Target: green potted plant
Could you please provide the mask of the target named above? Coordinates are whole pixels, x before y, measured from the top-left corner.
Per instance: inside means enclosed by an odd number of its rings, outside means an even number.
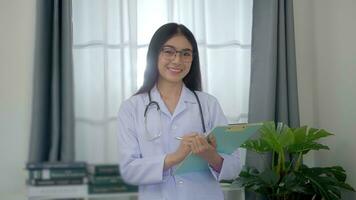
[[[332,134],[322,129],[309,128],[305,126],[293,129],[284,124],[280,123],[276,126],[275,122],[265,122],[260,130],[261,136],[255,140],[251,139],[245,142],[241,147],[261,154],[268,153],[272,153],[272,165],[263,171],[259,171],[252,166],[246,166],[241,172],[239,176],[232,184],[236,186],[243,187],[248,190],[261,194],[271,200],[284,200],[311,199],[309,200],[319,199],[330,200],[341,199],[341,189],[355,191],[350,185],[346,183],[346,172],[341,166],[323,167],[308,167],[302,163],[303,156],[312,150],[330,149],[326,146],[317,142],[318,139],[330,136]]]

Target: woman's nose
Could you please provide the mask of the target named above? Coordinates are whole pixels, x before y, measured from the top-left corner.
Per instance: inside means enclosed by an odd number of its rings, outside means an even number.
[[[173,59],[172,62],[179,63],[183,62],[182,61],[182,56],[181,52],[176,52],[176,54],[175,54]]]

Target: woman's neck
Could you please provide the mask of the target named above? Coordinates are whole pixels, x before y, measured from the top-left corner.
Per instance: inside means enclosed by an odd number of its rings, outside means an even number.
[[[179,98],[182,90],[183,84],[183,82],[177,83],[172,83],[160,81],[158,81],[157,84],[157,88],[160,94],[163,99],[172,98]]]
[[[183,85],[183,82],[177,83],[173,83],[161,81],[158,81],[157,86],[157,88],[159,92],[162,99],[170,113],[173,114],[176,107],[178,103],[181,93]]]

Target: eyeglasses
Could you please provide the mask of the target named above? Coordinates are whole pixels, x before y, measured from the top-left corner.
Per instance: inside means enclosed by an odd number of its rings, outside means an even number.
[[[168,46],[163,46],[161,50],[161,53],[164,58],[168,60],[174,60],[178,52],[179,53],[180,53],[181,58],[183,62],[191,62],[193,59],[193,51],[190,49],[184,49],[180,51],[177,51],[174,47]]]

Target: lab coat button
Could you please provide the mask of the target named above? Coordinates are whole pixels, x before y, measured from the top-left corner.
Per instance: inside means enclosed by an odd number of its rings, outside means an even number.
[[[177,129],[177,127],[178,126],[174,125],[172,127],[173,130]]]
[[[183,184],[183,181],[181,180],[178,181],[179,184]]]

